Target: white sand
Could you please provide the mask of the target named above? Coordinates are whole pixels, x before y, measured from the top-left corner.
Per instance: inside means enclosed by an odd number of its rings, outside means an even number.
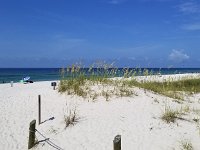
[[[0,128],[0,150],[26,150],[28,146],[29,122],[36,118],[37,123],[37,129],[53,142],[65,150],[113,150],[113,139],[119,133],[122,137],[122,150],[170,150],[174,149],[179,150],[181,141],[186,140],[191,142],[195,150],[200,149],[200,128],[193,120],[193,118],[199,118],[200,108],[200,94],[197,94],[190,97],[187,97],[183,104],[179,104],[172,99],[136,88],[135,91],[139,96],[136,96],[120,98],[114,97],[107,101],[103,97],[99,97],[95,102],[89,101],[78,97],[74,97],[60,94],[50,86],[50,82],[38,82],[31,84],[25,84],[15,83],[14,87],[10,87],[10,84],[1,84],[0,87]],[[168,124],[160,119],[161,116],[166,106],[176,109],[180,109],[182,107],[189,106],[191,110],[190,112],[183,116],[184,119],[188,119],[188,121],[182,120],[178,120],[174,123]],[[68,127],[65,130],[64,118],[64,114],[67,113],[67,108],[72,109],[76,107],[79,119],[77,123]],[[56,119],[38,125],[38,95],[41,94],[42,106],[42,121],[52,117]],[[32,149],[36,150],[53,150],[54,148],[44,142],[37,145]],[[37,139],[42,140],[44,139],[36,132]],[[193,108],[199,110],[198,113],[192,111]],[[173,75],[169,77],[177,77],[177,75]]]

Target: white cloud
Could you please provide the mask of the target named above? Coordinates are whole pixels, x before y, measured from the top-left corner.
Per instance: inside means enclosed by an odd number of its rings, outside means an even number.
[[[193,31],[198,30],[200,30],[200,23],[194,23],[192,24],[186,24],[182,26],[182,29],[187,30]]]
[[[179,63],[189,59],[190,58],[185,52],[184,54],[182,50],[174,50],[176,49],[172,50],[171,55],[170,53],[169,58],[171,61],[178,62]]]
[[[180,12],[187,13],[199,13],[200,11],[200,5],[198,3],[192,2],[187,2],[180,4],[178,7]]]

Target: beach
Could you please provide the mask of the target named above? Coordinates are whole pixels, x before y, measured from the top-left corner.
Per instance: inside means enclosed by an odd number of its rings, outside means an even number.
[[[187,95],[182,103],[177,103],[174,99],[161,95],[136,87],[134,89],[134,95],[126,97],[121,97],[113,96],[107,101],[101,95],[94,101],[81,97],[59,93],[57,89],[53,90],[51,83],[53,81],[44,81],[26,84],[20,83],[14,83],[13,87],[8,83],[4,84],[0,84],[0,127],[1,138],[0,143],[0,149],[5,150],[28,150],[29,125],[32,120],[36,119],[36,129],[40,132],[36,132],[36,137],[38,141],[44,140],[46,136],[58,149],[73,150],[113,150],[113,140],[116,135],[121,135],[122,145],[123,150],[179,150],[183,141],[190,141],[195,149],[200,149],[200,125],[193,119],[199,119],[200,111],[200,94]],[[173,123],[167,123],[160,118],[167,107],[179,110],[188,107],[190,112],[186,111],[184,115],[182,115],[182,119],[178,119]],[[191,77],[199,77],[199,74],[188,74],[180,75],[175,75],[160,76],[146,77],[138,77],[138,81],[151,80],[161,81],[170,78],[177,79]],[[71,113],[70,112],[76,111],[77,121],[67,127],[65,126],[64,115]],[[56,148],[45,142],[41,142],[31,149],[38,150],[52,150]],[[38,95],[41,95],[41,120],[42,124],[38,125]],[[58,85],[60,81],[55,81]],[[55,119],[49,119],[53,117]]]

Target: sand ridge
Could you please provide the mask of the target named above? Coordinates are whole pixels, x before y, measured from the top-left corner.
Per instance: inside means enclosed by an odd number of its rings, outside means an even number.
[[[193,145],[194,149],[200,149],[199,136],[199,130],[197,125],[193,122],[192,123],[193,114],[184,116],[186,118],[191,121],[178,120],[174,123],[167,124],[162,120],[160,118],[166,105],[167,105],[175,109],[179,109],[184,106],[189,105],[191,108],[200,109],[200,105],[198,101],[200,98],[200,94],[193,95],[181,104],[177,103],[170,98],[137,88],[133,89],[138,93],[138,96],[124,97],[112,97],[108,102],[102,97],[98,97],[96,101],[94,102],[83,99],[79,97],[62,94],[62,95],[52,88],[50,81],[36,82],[32,84],[28,84],[14,83],[14,87],[10,87],[10,84],[1,84],[0,87],[0,127],[1,138],[0,143],[0,149],[11,150],[25,150],[28,146],[28,140],[29,122],[36,118],[37,124],[36,128],[54,143],[63,149],[84,150],[104,150],[113,149],[113,138],[119,133],[122,137],[122,149],[127,150],[131,150],[135,149],[140,150],[163,150],[180,149],[180,140],[190,140]],[[78,120],[75,124],[65,128],[64,116],[67,112],[67,109],[74,109],[76,106],[77,112]],[[47,120],[52,117],[56,119],[47,121],[39,126],[38,123],[38,95],[41,94],[42,112],[42,121]],[[46,143],[41,143],[32,148],[36,150],[50,150],[55,149]],[[37,139],[40,140],[44,139],[36,132]],[[170,77],[176,76],[172,75]]]

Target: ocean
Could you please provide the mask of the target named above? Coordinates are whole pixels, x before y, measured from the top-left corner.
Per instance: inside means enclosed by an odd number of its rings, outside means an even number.
[[[61,77],[60,72],[60,68],[0,68],[0,84],[3,83],[8,83],[11,81],[15,82],[19,82],[23,78],[27,76],[29,76],[31,80],[35,82],[38,81],[48,81],[59,80]],[[147,68],[149,72],[153,72],[153,74],[161,73],[162,75],[171,74],[175,74],[194,73],[200,73],[200,68]],[[119,68],[119,72],[121,72],[124,70],[121,68]],[[88,68],[84,68],[84,70],[88,70]],[[118,75],[119,77],[121,73],[118,73]],[[141,72],[143,69],[145,68],[141,68]],[[131,68],[129,69],[133,69],[135,68]]]

